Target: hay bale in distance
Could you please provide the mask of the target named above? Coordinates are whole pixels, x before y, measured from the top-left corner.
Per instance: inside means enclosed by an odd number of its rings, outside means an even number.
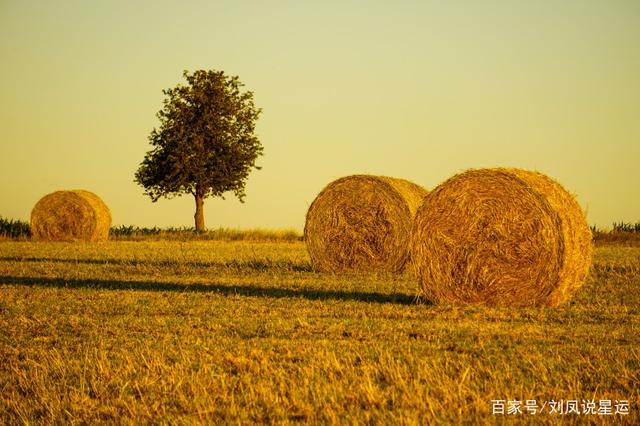
[[[406,180],[382,176],[360,175],[352,175],[333,181],[322,190],[313,202],[307,212],[304,237],[312,262],[317,269],[327,272],[360,271],[395,272],[401,271],[407,262],[409,255],[409,246],[413,217],[427,192],[422,187]]]
[[[463,303],[503,306],[555,306],[566,302],[574,291],[581,286],[587,276],[592,254],[591,233],[579,204],[559,183],[540,173],[517,169],[478,169],[458,174],[435,188],[425,199],[415,218],[411,247],[413,269],[420,280],[426,298],[437,303]]]
[[[38,201],[31,212],[31,231],[34,239],[44,241],[107,241],[111,224],[111,214],[109,209],[103,201],[94,193],[83,190],[67,190],[54,192],[45,196]]]

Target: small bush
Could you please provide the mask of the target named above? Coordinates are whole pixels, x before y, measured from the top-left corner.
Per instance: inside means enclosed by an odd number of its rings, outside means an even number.
[[[636,233],[640,233],[640,222],[634,224],[630,223],[620,222],[618,223],[614,222],[613,225],[613,232],[619,232]]]
[[[635,246],[640,245],[640,222],[634,224],[622,222],[614,222],[612,230],[605,230],[599,229],[594,226],[591,227],[594,243],[598,245],[628,245]]]
[[[6,219],[0,216],[0,236],[10,238],[16,239],[20,239],[29,238],[31,234],[29,223],[18,220]]]
[[[142,236],[159,235],[162,231],[161,229],[156,227],[152,228],[143,228],[132,226],[121,225],[116,227],[112,227],[110,230],[110,236],[122,239],[122,237],[133,237]]]

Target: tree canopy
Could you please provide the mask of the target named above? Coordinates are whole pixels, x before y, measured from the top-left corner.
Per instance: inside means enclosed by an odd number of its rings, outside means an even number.
[[[155,203],[159,198],[191,194],[195,197],[196,203],[196,230],[204,230],[203,203],[204,198],[221,196],[231,190],[240,201],[244,201],[246,181],[251,170],[260,168],[255,163],[257,158],[263,154],[263,148],[255,133],[255,124],[262,110],[254,106],[252,91],[241,91],[243,85],[237,76],[229,77],[223,71],[199,70],[189,74],[186,70],[183,74],[188,84],[162,91],[166,96],[162,108],[157,114],[161,126],[152,130],[149,140],[153,148],[146,155],[135,175],[135,181],[145,188],[145,192]]]

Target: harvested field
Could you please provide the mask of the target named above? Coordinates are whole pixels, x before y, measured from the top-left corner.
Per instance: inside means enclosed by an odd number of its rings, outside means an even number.
[[[422,423],[494,422],[491,399],[550,400],[628,400],[630,413],[606,418],[637,425],[640,400],[640,248],[596,247],[591,275],[567,305],[557,308],[513,308],[419,304],[415,299],[419,284],[408,275],[376,273],[339,275],[314,272],[303,242],[115,242],[80,244],[0,241],[0,400],[0,423],[193,422]],[[541,413],[516,415],[518,421],[541,424],[604,422],[602,415],[551,415],[548,409]]]

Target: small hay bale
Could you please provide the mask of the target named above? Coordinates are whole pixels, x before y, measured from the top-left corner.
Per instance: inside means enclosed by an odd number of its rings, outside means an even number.
[[[591,262],[592,250],[591,233],[579,204],[559,183],[540,173],[516,169],[481,169],[472,170],[456,175],[434,189],[425,199],[415,218],[411,248],[413,270],[420,279],[425,298],[437,303],[485,304],[495,306],[557,306],[567,301],[571,295],[585,281]]]
[[[59,191],[46,195],[37,202],[31,213],[31,231],[34,239],[44,241],[107,241],[111,224],[111,214],[109,209],[106,205],[96,194],[82,190],[69,190],[67,191]]]
[[[400,272],[408,261],[410,237],[413,218],[427,192],[420,186],[405,180],[381,176],[361,175],[353,175],[336,180],[324,188],[312,203],[307,213],[304,236],[312,262],[317,269],[326,272],[361,271],[384,272]]]

